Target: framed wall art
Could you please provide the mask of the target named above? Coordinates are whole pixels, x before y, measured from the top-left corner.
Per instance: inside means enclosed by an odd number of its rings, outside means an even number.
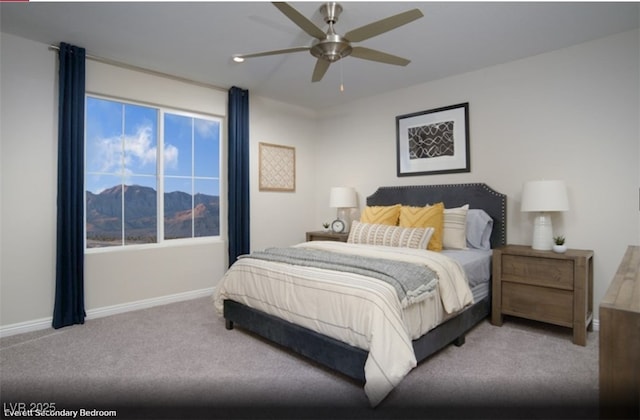
[[[295,149],[294,147],[264,143],[259,143],[259,191],[279,191],[290,192],[295,191]]]
[[[410,176],[465,172],[470,172],[468,102],[455,105],[398,116],[396,118],[397,142],[397,176]]]

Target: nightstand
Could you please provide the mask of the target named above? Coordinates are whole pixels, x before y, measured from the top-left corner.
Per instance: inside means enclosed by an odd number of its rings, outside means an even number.
[[[492,314],[491,321],[493,325],[502,326],[504,314],[573,328],[573,344],[586,345],[587,329],[592,330],[593,305],[593,251],[568,249],[564,254],[534,250],[530,246],[508,245],[493,250],[492,275]]]
[[[348,233],[336,233],[329,231],[313,231],[311,232],[306,232],[306,241],[332,241],[347,242],[348,237]]]

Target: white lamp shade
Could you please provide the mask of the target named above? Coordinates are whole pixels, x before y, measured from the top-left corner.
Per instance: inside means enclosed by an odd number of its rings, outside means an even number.
[[[540,181],[531,181],[524,184],[522,196],[521,211],[526,212],[541,212],[564,211],[570,210],[566,188],[564,181],[554,180],[542,180]]]
[[[333,187],[330,191],[330,197],[329,206],[336,208],[351,208],[357,206],[357,198],[355,190],[351,187]]]

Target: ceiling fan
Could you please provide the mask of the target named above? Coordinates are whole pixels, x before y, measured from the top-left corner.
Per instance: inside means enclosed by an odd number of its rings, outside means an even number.
[[[407,24],[424,16],[419,9],[414,9],[379,20],[350,31],[341,36],[335,32],[334,25],[343,9],[340,4],[333,2],[323,4],[320,8],[320,12],[324,17],[324,21],[329,25],[326,33],[294,8],[285,2],[273,2],[273,5],[305,32],[314,38],[310,46],[295,47],[249,54],[237,54],[232,57],[234,61],[241,62],[248,58],[307,51],[317,59],[312,78],[312,82],[320,81],[323,77],[331,64],[343,58],[348,56],[395,65],[404,66],[410,63],[410,60],[366,47],[352,46],[351,42],[360,42]]]

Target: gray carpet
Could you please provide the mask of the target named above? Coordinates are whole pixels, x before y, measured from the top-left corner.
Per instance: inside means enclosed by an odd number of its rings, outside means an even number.
[[[416,367],[376,409],[370,408],[361,385],[237,328],[228,332],[208,297],[88,321],[83,325],[11,336],[0,340],[0,398],[5,409],[9,403],[55,403],[56,409],[116,410],[118,418],[514,418],[598,418],[598,334],[590,331],[586,348],[571,343],[571,330],[507,317],[502,327],[494,327],[486,319],[471,331],[462,347],[449,346]]]

